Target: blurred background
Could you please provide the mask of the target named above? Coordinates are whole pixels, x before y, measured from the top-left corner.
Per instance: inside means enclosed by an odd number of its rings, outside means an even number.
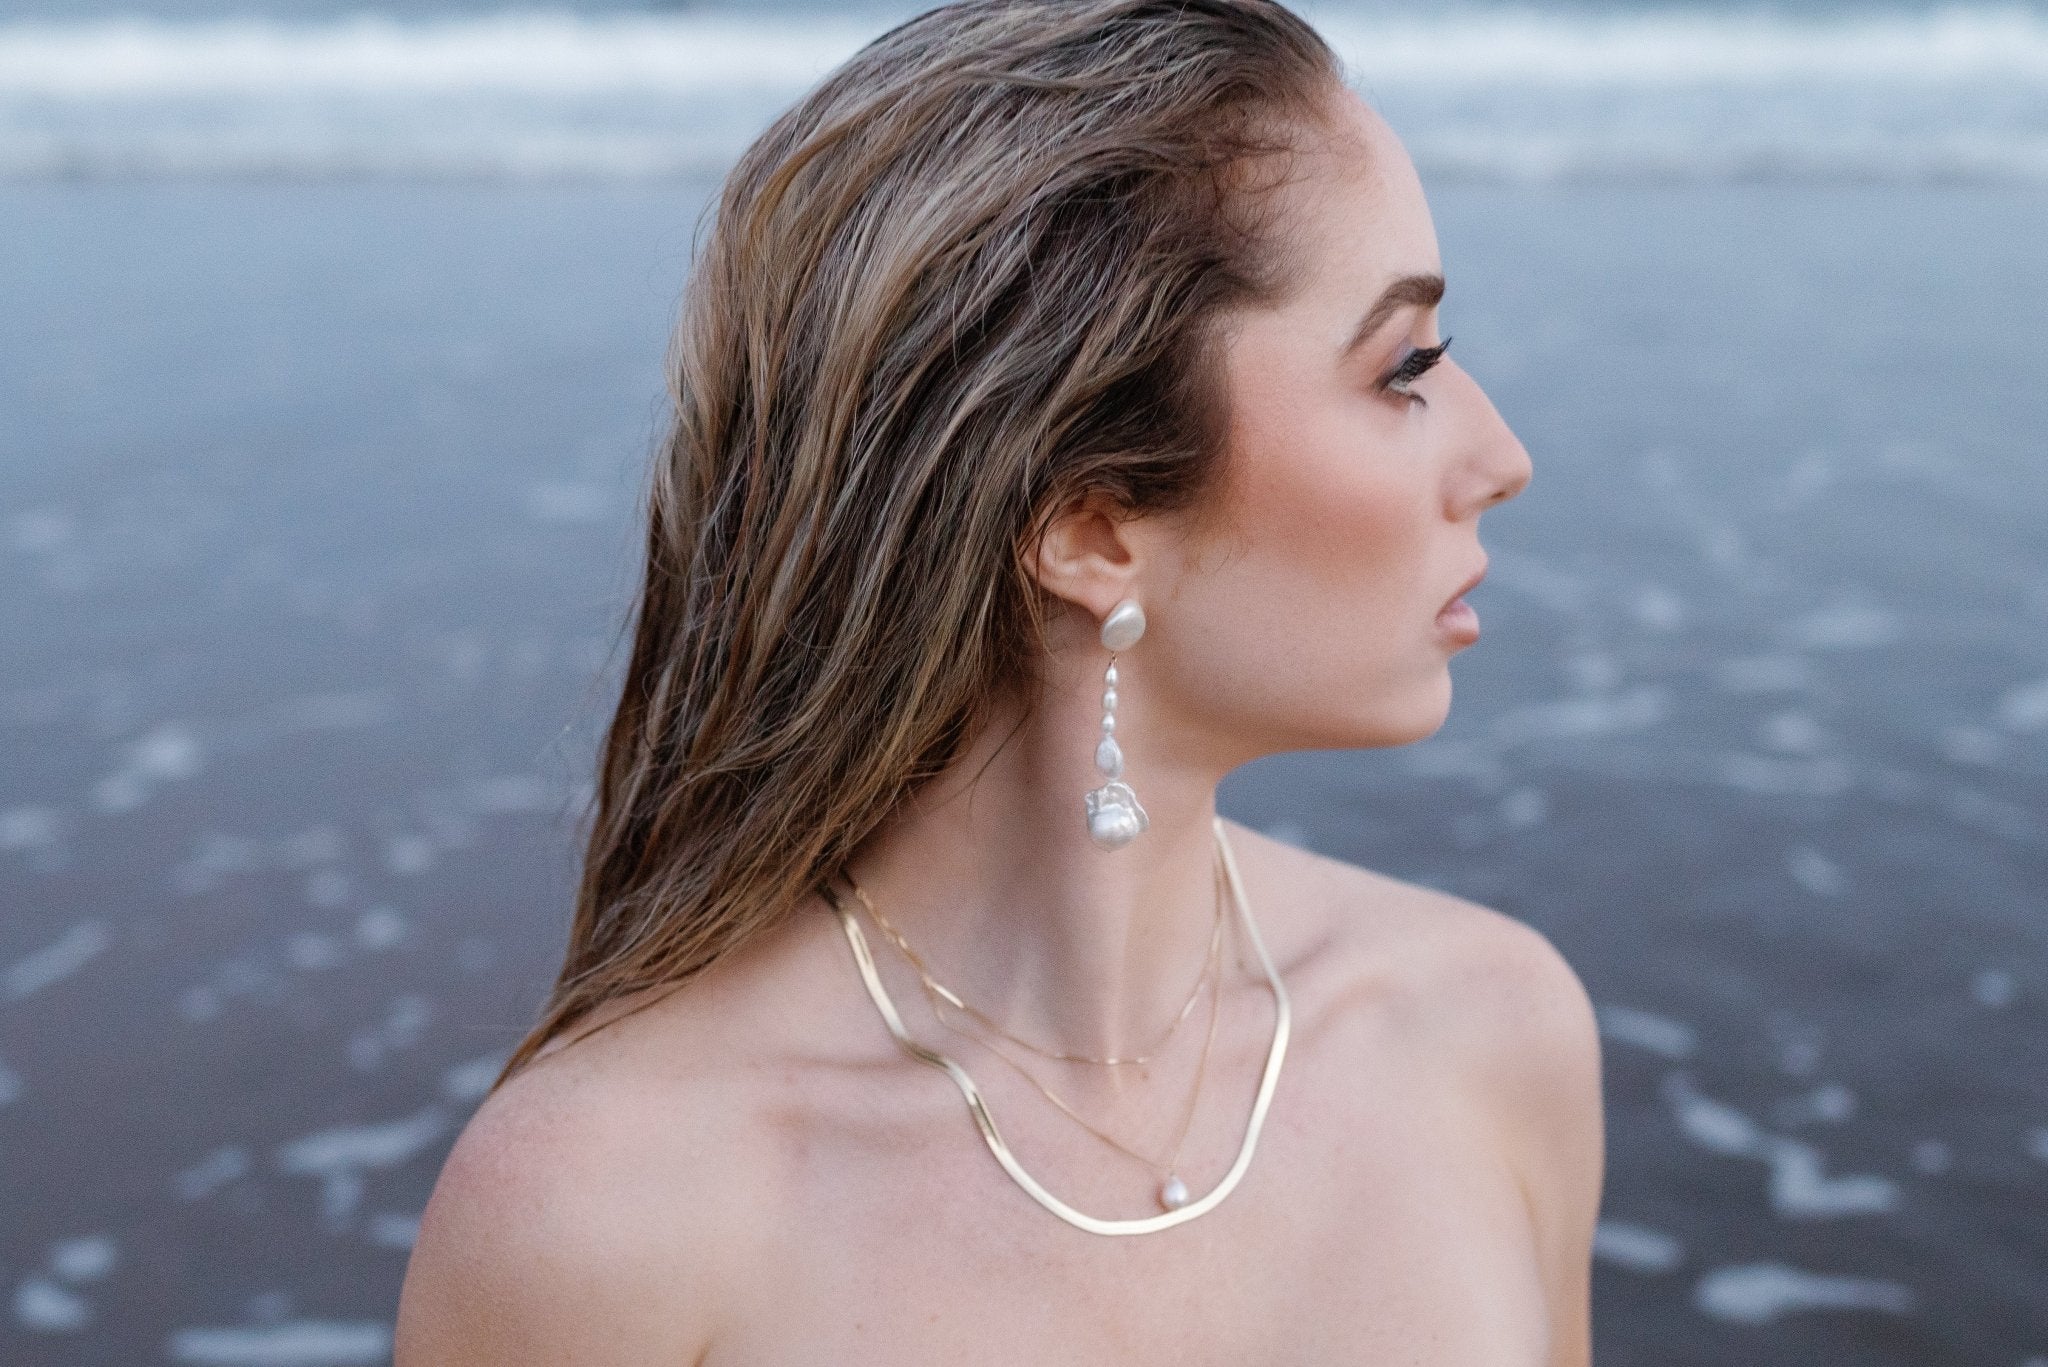
[[[0,10],[0,1161],[0,1362],[322,1367],[381,1363],[416,1221],[446,1148],[537,1006],[563,945],[581,805],[637,570],[636,499],[663,412],[661,358],[700,212],[726,164],[777,108],[909,8],[852,3],[651,9],[596,1],[540,13],[458,3],[361,9],[348,0],[8,0]],[[1459,657],[1450,724],[1408,749],[1274,757],[1226,782],[1226,813],[1315,849],[1490,903],[1544,930],[1575,964],[1599,1007],[1606,1055],[1610,1169],[1595,1270],[1601,1363],[2048,1367],[2048,54],[2048,9],[1980,6],[1506,8],[1321,4],[1308,7],[1412,151],[1432,199],[1450,285],[1442,327],[1534,456],[1530,492],[1489,519],[1484,642]]]

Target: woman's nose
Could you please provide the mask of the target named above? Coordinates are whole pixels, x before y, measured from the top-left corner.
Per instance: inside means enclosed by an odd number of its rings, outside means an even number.
[[[1471,383],[1472,400],[1478,410],[1466,449],[1465,478],[1457,483],[1461,494],[1454,516],[1471,517],[1520,494],[1532,478],[1533,465],[1526,449],[1476,382]]]

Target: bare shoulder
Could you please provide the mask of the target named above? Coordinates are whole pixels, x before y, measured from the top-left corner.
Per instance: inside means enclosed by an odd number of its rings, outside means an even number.
[[[704,1104],[691,1069],[673,1046],[685,1014],[656,1008],[540,1058],[485,1099],[456,1140],[427,1206],[401,1291],[394,1367],[458,1367],[462,1365],[692,1363],[701,1359],[716,1329],[715,1314],[743,1251],[744,1145],[726,1142],[723,1107]]]
[[[1553,1317],[1552,1364],[1577,1366],[1590,1355],[1590,1255],[1604,1175],[1601,1061],[1595,1011],[1578,975],[1552,941],[1535,928],[1482,904],[1293,847],[1252,832],[1232,834],[1250,882],[1254,862],[1270,887],[1292,890],[1317,911],[1312,931],[1296,930],[1326,1001],[1344,1002],[1346,992],[1370,1001],[1441,1085],[1458,1088],[1478,1122],[1492,1127],[1522,1190]]]
[[[1479,1065],[1519,1078],[1551,1069],[1580,1074],[1591,1064],[1597,1072],[1598,1044],[1591,1002],[1576,972],[1551,940],[1536,928],[1480,903],[1303,849],[1232,823],[1231,839],[1248,883],[1273,889],[1280,903],[1302,909],[1290,931],[1293,958],[1318,976],[1364,985],[1386,1002],[1415,1014],[1415,1024]]]

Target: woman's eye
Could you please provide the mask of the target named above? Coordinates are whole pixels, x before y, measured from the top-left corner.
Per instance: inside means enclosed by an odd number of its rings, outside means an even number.
[[[1382,388],[1400,394],[1426,406],[1426,400],[1422,395],[1413,393],[1407,386],[1435,365],[1450,345],[1452,338],[1448,337],[1434,347],[1410,350],[1402,361],[1382,382]]]

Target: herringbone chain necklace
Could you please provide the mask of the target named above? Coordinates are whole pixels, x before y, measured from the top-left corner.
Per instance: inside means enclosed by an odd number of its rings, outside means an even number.
[[[1048,1101],[1098,1139],[1151,1168],[1159,1177],[1158,1195],[1163,1208],[1174,1210],[1188,1201],[1188,1188],[1175,1169],[1196,1113],[1221,1011],[1221,932],[1223,924],[1223,873],[1220,861],[1214,865],[1217,916],[1204,971],[1188,1001],[1191,1007],[1205,985],[1211,988],[1209,1026],[1189,1096],[1169,1154],[1163,1161],[1133,1149],[1087,1120],[1024,1065],[990,1040],[965,1031],[946,1019],[940,1003],[954,1004],[1002,1036],[1028,1048],[1037,1048],[996,1025],[986,1015],[965,1004],[958,995],[938,984],[906,939],[880,915],[869,895],[848,874],[848,882],[865,909],[918,971],[935,1016],[943,1026],[962,1037],[974,1040],[1030,1082]],[[1144,1062],[1145,1058],[1129,1060],[1098,1059],[1081,1056],[1072,1061],[1097,1063]]]
[[[1007,1175],[1035,1201],[1063,1221],[1085,1231],[1108,1236],[1135,1235],[1165,1230],[1211,1211],[1235,1189],[1250,1164],[1278,1080],[1291,1031],[1291,1008],[1284,985],[1260,934],[1220,818],[1214,816],[1211,823],[1232,898],[1245,935],[1273,996],[1275,1013],[1271,1041],[1237,1155],[1219,1181],[1205,1193],[1156,1215],[1133,1218],[1102,1218],[1079,1211],[1058,1198],[1024,1168],[1009,1147],[971,1075],[951,1058],[920,1043],[909,1033],[882,982],[850,900],[827,882],[818,889],[838,916],[865,988],[893,1038],[909,1057],[946,1073],[961,1093],[986,1146]]]

